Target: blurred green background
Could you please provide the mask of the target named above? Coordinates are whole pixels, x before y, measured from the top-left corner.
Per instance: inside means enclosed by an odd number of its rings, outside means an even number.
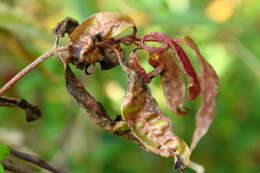
[[[260,172],[260,53],[259,47],[260,43],[260,1],[253,0],[135,0],[16,0],[0,0],[0,87],[16,73],[49,48],[54,40],[51,30],[58,22],[67,16],[74,17],[81,22],[92,13],[103,11],[119,11],[130,15],[136,22],[140,35],[153,31],[161,31],[175,37],[188,35],[195,39],[202,52],[208,60],[215,68],[220,77],[221,88],[217,98],[217,112],[216,117],[208,133],[201,141],[192,155],[193,160],[205,166],[206,172],[215,173],[255,173]],[[54,165],[74,173],[172,173],[172,159],[166,159],[144,151],[137,146],[120,137],[115,136],[94,125],[85,113],[66,91],[63,73],[63,67],[57,58],[51,58],[25,77],[6,93],[7,96],[25,98],[32,103],[38,104],[44,113],[42,119],[32,123],[25,122],[23,111],[15,108],[0,108],[0,142],[10,145],[19,150],[40,155]],[[122,71],[118,68],[100,73],[100,67],[96,67],[92,76],[86,76],[81,71],[74,69],[80,78],[95,97],[102,102],[110,114],[114,115],[118,114],[127,84]],[[159,79],[155,79],[151,85],[154,95],[158,100],[161,107],[173,120],[177,134],[181,136],[190,144],[194,123],[194,115],[199,106],[198,102],[187,104],[191,110],[188,116],[180,117],[174,116],[167,107],[159,83]],[[188,173],[194,172],[187,169]],[[191,57],[195,59],[191,52]]]

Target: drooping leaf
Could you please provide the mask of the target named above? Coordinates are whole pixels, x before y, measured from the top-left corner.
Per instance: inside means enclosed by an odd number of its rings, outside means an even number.
[[[166,51],[168,52],[164,52],[161,56],[161,58],[164,64],[164,66],[163,70],[161,74],[161,81],[164,94],[167,103],[171,111],[176,114],[184,114],[187,113],[181,110],[183,106],[184,101],[185,97],[185,85],[182,72],[181,71],[177,65],[174,60],[174,55],[170,52]]]
[[[196,115],[196,127],[194,132],[191,146],[191,150],[193,150],[201,138],[202,137],[206,134],[214,118],[215,113],[216,109],[215,107],[216,103],[215,102],[215,98],[219,90],[219,80],[217,75],[214,69],[213,68],[205,59],[201,54],[199,49],[194,42],[190,37],[184,37],[183,40],[185,43],[195,51],[197,56],[200,63],[201,70],[201,74],[200,79],[202,96],[201,105]]]
[[[36,106],[29,103],[26,100],[22,99],[6,97],[0,97],[0,106],[11,107],[20,107],[20,108],[25,110],[26,116],[26,120],[30,122],[38,119],[41,117],[41,113],[40,109]]]
[[[121,110],[123,118],[131,129],[136,137],[142,144],[147,151],[160,155],[164,157],[170,157],[175,158],[175,166],[182,169],[189,164],[190,158],[190,151],[186,143],[179,137],[174,134],[171,121],[161,110],[158,105],[156,101],[152,96],[149,87],[145,83],[134,71],[129,69],[128,78],[128,90],[122,104]]]
[[[0,161],[7,159],[6,158],[9,154],[11,150],[10,147],[6,146],[7,145],[0,144]]]

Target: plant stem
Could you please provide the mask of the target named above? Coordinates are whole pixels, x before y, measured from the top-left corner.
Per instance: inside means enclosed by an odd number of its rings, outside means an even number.
[[[3,164],[5,170],[6,170],[17,173],[35,173],[34,171],[30,170],[27,168],[20,167],[16,166],[8,161],[4,161],[0,162]]]
[[[48,170],[53,173],[65,173],[62,171],[58,170],[47,163],[47,162],[40,158],[36,156],[31,155],[12,149],[11,152],[12,155],[23,160],[27,161],[36,165],[47,170]]]
[[[51,49],[38,58],[26,67],[23,69],[10,80],[0,89],[0,96],[4,93],[5,93],[7,89],[11,88],[14,84],[26,74],[36,67],[41,63],[51,56],[59,52],[67,50],[68,47],[57,47],[59,48]]]

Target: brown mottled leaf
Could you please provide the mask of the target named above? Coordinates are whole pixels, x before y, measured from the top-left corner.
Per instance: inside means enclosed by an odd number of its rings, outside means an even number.
[[[7,97],[0,97],[0,106],[11,107],[20,107],[20,108],[25,110],[26,115],[26,119],[28,122],[36,120],[40,118],[41,116],[41,112],[39,108],[38,107],[27,102],[26,100],[22,99]]]
[[[186,112],[180,110],[183,106],[184,101],[185,97],[185,85],[182,72],[181,71],[177,65],[174,60],[174,55],[170,52],[166,51],[168,52],[164,52],[161,56],[162,61],[163,59],[164,67],[163,71],[161,74],[161,81],[164,94],[167,103],[171,111],[176,114],[185,114]]]
[[[121,110],[123,118],[131,129],[136,137],[142,144],[146,150],[165,157],[170,157],[175,158],[175,166],[182,169],[188,165],[190,160],[190,151],[187,145],[184,140],[177,136],[173,132],[172,123],[170,119],[162,112],[158,105],[156,101],[152,96],[149,88],[141,78],[133,70],[129,69],[127,70],[128,77],[128,90],[122,104]]]
[[[219,90],[219,80],[217,75],[214,69],[213,68],[205,59],[201,54],[199,49],[194,42],[190,37],[186,37],[182,40],[190,47],[195,51],[200,63],[201,71],[201,75],[200,79],[202,96],[201,105],[199,110],[196,115],[196,127],[193,136],[193,138],[191,146],[191,150],[193,150],[201,138],[202,137],[206,134],[214,118],[215,112],[216,111],[215,104],[215,98]]]
[[[83,42],[88,39],[95,35],[99,35],[104,39],[111,38],[119,34],[128,28],[133,27],[135,27],[135,24],[133,20],[128,16],[119,12],[101,12],[93,15],[89,17],[72,32],[71,37],[71,41],[74,43],[79,42]]]

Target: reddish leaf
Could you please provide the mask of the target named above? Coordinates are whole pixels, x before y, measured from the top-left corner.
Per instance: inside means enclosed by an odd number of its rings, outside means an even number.
[[[161,79],[163,91],[168,105],[171,111],[176,114],[185,114],[186,112],[179,111],[181,107],[182,109],[185,96],[185,85],[182,72],[181,71],[177,65],[174,60],[174,55],[170,52],[166,51],[160,56],[164,63],[164,68],[162,73],[161,74]]]
[[[130,66],[134,69],[137,74],[142,77],[145,82],[148,83],[150,82],[150,79],[144,68],[143,68],[139,62],[136,54],[134,53],[136,52],[131,52],[130,56],[129,57],[129,62]]]
[[[146,35],[141,39],[141,43],[140,47],[147,50],[151,53],[155,53],[159,54],[163,52],[169,48],[167,47],[171,47],[176,53],[178,59],[181,63],[182,64],[184,73],[188,75],[190,81],[189,86],[190,100],[194,100],[199,95],[200,91],[200,86],[198,78],[196,72],[193,67],[189,58],[181,46],[178,45],[174,39],[167,35],[163,33],[157,32],[153,32],[151,33]],[[146,40],[150,40],[162,43],[164,47],[152,47],[144,44],[144,41],[148,41]]]
[[[185,52],[182,48],[182,47],[177,44],[176,42],[172,41],[171,44],[171,46],[175,51],[178,58],[182,64],[184,68],[184,72],[189,76],[190,81],[189,86],[190,100],[194,100],[199,95],[200,91],[200,85],[196,72],[192,66],[191,62],[190,62],[189,58]]]
[[[200,62],[201,70],[201,74],[200,81],[201,85],[202,99],[200,108],[196,115],[196,127],[193,136],[192,144],[191,145],[191,149],[193,150],[201,138],[202,137],[206,134],[214,118],[215,112],[215,98],[219,90],[219,80],[217,75],[215,71],[211,65],[207,62],[201,54],[199,49],[191,38],[187,37],[186,37],[182,40],[190,47],[195,51],[198,58]]]

